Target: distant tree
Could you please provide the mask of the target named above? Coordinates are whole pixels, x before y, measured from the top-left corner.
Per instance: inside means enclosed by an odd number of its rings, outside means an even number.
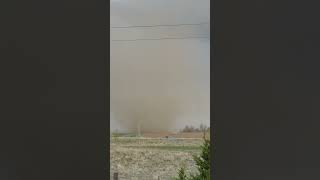
[[[202,124],[201,124],[199,128],[195,128],[194,126],[190,125],[191,126],[186,125],[180,132],[202,132],[207,131],[208,127],[206,125]]]
[[[191,130],[191,126],[190,128],[187,124],[184,128],[183,130],[182,128],[182,132],[190,132]]]
[[[188,125],[187,124],[183,131],[184,132],[188,132],[190,129]]]
[[[208,127],[206,125],[202,124],[200,124],[200,130],[201,132],[206,131]]]
[[[189,133],[190,132],[194,132],[195,130],[195,129],[191,124],[190,129]]]

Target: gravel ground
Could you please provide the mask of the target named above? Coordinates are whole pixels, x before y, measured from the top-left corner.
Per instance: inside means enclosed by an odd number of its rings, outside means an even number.
[[[157,179],[159,175],[161,179],[169,179],[177,174],[179,167],[185,165],[187,169],[187,172],[195,172],[196,168],[191,154],[199,154],[199,147],[202,143],[202,139],[180,139],[140,138],[120,138],[120,137],[111,139],[110,149],[111,157],[111,178],[114,172],[119,172],[119,180],[130,179],[149,179],[147,180]]]

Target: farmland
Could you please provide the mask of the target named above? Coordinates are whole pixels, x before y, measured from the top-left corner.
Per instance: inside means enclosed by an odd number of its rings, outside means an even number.
[[[196,170],[195,164],[191,155],[200,153],[200,146],[203,142],[201,138],[187,138],[170,136],[162,137],[148,137],[151,134],[146,134],[147,137],[128,137],[119,136],[111,138],[110,150],[111,164],[111,174],[110,172],[111,178],[114,172],[119,172],[119,180],[132,179],[146,179],[150,180],[159,178],[162,179],[170,179],[170,177],[175,176],[180,166],[185,166],[188,172],[195,172]]]

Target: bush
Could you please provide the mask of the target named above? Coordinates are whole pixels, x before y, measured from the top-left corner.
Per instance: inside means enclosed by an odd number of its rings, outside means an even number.
[[[203,180],[210,180],[210,141],[206,139],[204,139],[204,143],[201,147],[202,152],[201,153],[199,156],[194,156],[193,158],[196,163],[197,168],[198,172],[199,173],[195,175],[191,175],[191,179],[196,180],[200,179]]]
[[[210,141],[204,137],[204,142],[202,146],[201,147],[201,152],[199,156],[193,156],[193,158],[196,164],[198,172],[197,174],[190,174],[189,177],[186,175],[184,167],[180,168],[178,172],[178,177],[175,177],[174,180],[210,180]]]
[[[185,171],[185,167],[181,167],[178,172],[178,177],[173,178],[173,180],[187,180],[188,178]]]

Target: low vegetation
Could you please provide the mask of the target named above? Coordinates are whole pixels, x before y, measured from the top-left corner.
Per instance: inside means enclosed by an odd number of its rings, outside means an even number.
[[[209,129],[206,125],[201,124],[200,127],[196,128],[194,126],[190,125],[191,126],[186,125],[181,131],[182,132],[202,132],[206,131],[206,132],[210,131],[210,127]]]
[[[210,141],[204,138],[204,142],[202,146],[201,147],[201,151],[200,155],[194,155],[193,158],[196,164],[197,170],[198,172],[194,174],[187,174],[184,166],[179,169],[177,177],[173,178],[175,180],[210,180]]]
[[[115,171],[118,173],[120,179],[130,179],[149,180],[153,179],[170,180],[174,177],[175,180],[210,180],[210,141],[208,140],[210,135],[210,129],[202,124],[198,129],[191,126],[187,126],[180,133],[167,135],[167,133],[154,133],[158,135],[148,134],[145,138],[144,136],[138,137],[133,133],[113,133],[112,135],[110,147],[111,147],[111,177]]]
[[[134,179],[134,177],[140,180],[145,180],[158,179],[159,176],[161,180],[170,180],[176,173],[181,164],[186,164],[186,172],[191,173],[197,172],[196,163],[193,159],[193,154],[200,154],[202,141],[201,139],[176,139],[156,138],[152,138],[118,137],[111,139],[110,149],[111,163],[111,176],[114,172],[118,172],[120,179]]]

